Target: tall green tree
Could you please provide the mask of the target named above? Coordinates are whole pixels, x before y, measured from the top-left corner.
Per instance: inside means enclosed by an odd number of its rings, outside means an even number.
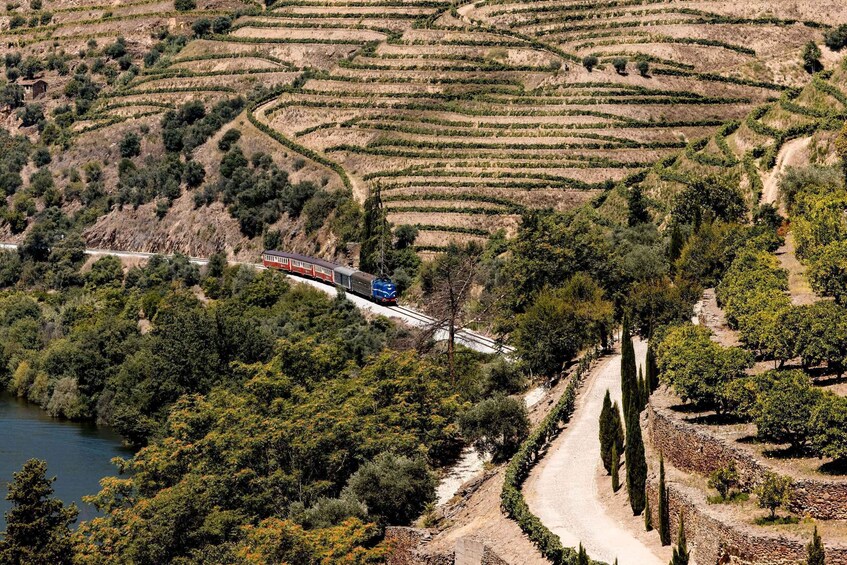
[[[605,395],[599,423],[599,435],[601,451],[601,457],[604,467],[607,472],[611,472],[612,466],[612,452],[613,446],[617,448],[618,453],[622,453],[624,446],[624,433],[619,408],[616,402],[613,404],[611,400],[609,391],[607,390]]]
[[[603,298],[603,291],[592,278],[584,274],[577,274],[570,278],[563,287],[554,289],[548,288],[539,293],[535,300],[525,313],[518,315],[516,319],[517,328],[513,335],[513,341],[521,357],[532,370],[543,375],[554,375],[562,370],[563,364],[573,359],[581,349],[590,345],[601,344],[606,341],[613,320],[613,304]]]
[[[670,545],[671,541],[669,520],[668,497],[668,493],[666,484],[664,459],[662,454],[660,458],[659,485],[658,502],[658,516],[659,520],[658,529],[660,539],[662,546]]]
[[[669,565],[688,565],[690,557],[688,552],[684,526],[684,517],[680,514],[680,523],[677,541],[677,545],[674,549],[672,559]]]
[[[435,501],[437,481],[422,457],[412,458],[384,451],[372,461],[365,464],[350,478],[344,492],[351,494],[366,505],[369,515],[380,518],[384,524],[407,525],[422,512],[427,504]]]
[[[639,365],[637,381],[638,397],[638,410],[643,411],[646,406],[650,393],[647,387],[647,383],[643,371],[643,367]]]
[[[381,275],[385,274],[385,254],[390,252],[392,241],[391,228],[382,204],[380,187],[378,184],[364,203],[364,213],[361,237],[360,262],[360,269],[366,272]]]
[[[620,488],[619,470],[620,466],[620,454],[618,450],[616,445],[613,445],[611,455],[611,476],[612,486],[613,492],[617,492]]]
[[[815,526],[812,539],[807,546],[807,556],[806,565],[825,565],[825,552],[823,543],[816,526]]]
[[[584,547],[580,543],[578,548],[577,561],[577,565],[590,565],[590,560]]]
[[[640,185],[636,184],[635,186],[629,189],[628,196],[628,223],[630,227],[643,223],[649,222],[650,218],[643,192]]]
[[[726,383],[744,375],[744,371],[753,365],[752,353],[736,347],[725,348],[711,340],[711,331],[703,326],[688,324],[673,328],[667,332],[656,350],[661,379],[672,386],[675,392],[685,400],[691,401],[705,408],[711,408],[721,412],[725,407],[725,393]]]
[[[658,369],[656,359],[655,349],[652,345],[648,347],[646,358],[646,366],[645,375],[650,393],[655,392],[659,385],[658,376]]]
[[[644,509],[646,498],[645,494],[647,471],[645,452],[640,425],[640,412],[631,404],[627,419],[627,429],[625,455],[626,461],[626,477],[628,494],[631,508],[635,516],[639,515]]]
[[[7,565],[35,565],[39,564],[64,565],[72,563],[73,554],[70,538],[70,526],[76,519],[78,512],[74,504],[67,507],[59,500],[53,497],[52,479],[46,477],[46,462],[30,458],[20,471],[15,473],[6,498],[12,503],[12,508],[5,514],[6,530],[0,543],[0,563]]]
[[[624,414],[628,415],[631,407],[639,403],[638,397],[640,396],[638,392],[637,372],[634,348],[631,336],[629,332],[629,319],[625,317],[623,321],[622,328],[621,365],[621,379],[622,403]]]
[[[490,454],[495,461],[507,460],[518,448],[530,430],[530,425],[525,404],[523,399],[499,395],[493,397],[483,400],[462,414],[459,420],[460,428],[465,439],[474,445],[475,449],[481,454]]]

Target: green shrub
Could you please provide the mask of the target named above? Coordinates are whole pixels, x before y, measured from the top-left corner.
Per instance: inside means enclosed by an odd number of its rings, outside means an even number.
[[[529,421],[525,405],[521,399],[503,396],[498,396],[489,399],[483,400],[461,415],[460,424],[463,436],[474,445],[475,449],[482,455],[489,454],[496,461],[501,461],[512,455],[526,436],[529,429]]]
[[[123,138],[119,147],[121,158],[131,158],[140,155],[141,151],[141,139],[135,132],[127,132]]]
[[[583,58],[582,63],[585,68],[590,72],[598,65],[599,61],[597,57],[592,55],[588,55]]]
[[[181,11],[185,11],[194,10],[196,7],[196,0],[174,0],[174,6],[176,10]]]
[[[626,74],[626,70],[628,62],[625,58],[617,57],[612,60],[612,65],[615,70],[618,74],[622,75]]]
[[[824,34],[824,42],[827,47],[835,51],[839,51],[847,45],[847,24],[843,24],[831,29]]]
[[[364,464],[350,478],[342,496],[351,496],[365,504],[371,517],[378,518],[383,524],[400,525],[407,525],[421,514],[427,504],[434,501],[437,479],[429,470],[423,457],[412,458],[387,452],[376,455],[373,461]]]

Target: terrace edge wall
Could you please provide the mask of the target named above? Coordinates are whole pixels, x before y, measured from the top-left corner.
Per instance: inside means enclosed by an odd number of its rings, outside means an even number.
[[[667,409],[656,407],[652,402],[647,405],[647,430],[654,450],[664,454],[665,459],[676,468],[684,471],[693,472],[706,476],[715,470],[734,461],[741,486],[746,489],[752,489],[761,482],[766,472],[777,470],[745,450],[734,447],[725,440],[712,434],[706,429],[686,422]],[[798,479],[793,482],[791,499],[789,507],[793,512],[819,519],[847,519],[847,482],[821,479]]]

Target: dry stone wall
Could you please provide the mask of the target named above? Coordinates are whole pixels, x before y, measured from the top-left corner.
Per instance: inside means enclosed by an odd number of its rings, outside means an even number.
[[[795,565],[806,562],[806,540],[763,533],[748,525],[727,523],[722,520],[719,511],[704,504],[693,490],[676,484],[667,484],[668,504],[671,530],[674,540],[678,531],[680,516],[684,517],[686,536],[694,565],[734,564],[743,565]],[[827,545],[826,550],[826,565],[847,565],[847,547]],[[655,474],[648,479],[647,494],[653,514],[653,523],[658,524],[658,479]]]
[[[649,434],[654,449],[664,454],[665,459],[677,469],[706,475],[734,461],[738,472],[741,485],[746,489],[751,489],[759,483],[767,471],[777,471],[747,451],[733,446],[723,439],[715,436],[706,429],[683,421],[670,410],[649,404],[647,408]],[[847,482],[821,479],[800,479],[794,481],[790,507],[793,512],[819,519],[847,519]]]
[[[506,561],[499,557],[491,548],[481,541],[473,537],[468,536],[459,539],[456,544],[455,551],[451,553],[432,553],[418,552],[419,548],[427,543],[431,536],[426,530],[406,527],[387,527],[385,535],[386,539],[392,546],[392,552],[387,561],[387,565],[509,565]]]

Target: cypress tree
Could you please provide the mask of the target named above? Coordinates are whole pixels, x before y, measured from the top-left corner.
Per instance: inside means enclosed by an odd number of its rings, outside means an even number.
[[[41,563],[55,565],[70,565],[73,555],[70,534],[70,526],[76,518],[78,513],[75,506],[65,507],[61,501],[53,497],[52,479],[46,477],[46,462],[30,458],[24,465],[21,471],[15,473],[6,498],[12,503],[12,507],[6,514],[6,530],[0,542],[0,563],[8,564],[27,563]]]
[[[654,392],[659,387],[658,374],[658,369],[654,349],[652,345],[648,347],[646,358],[646,378],[650,392]]]
[[[607,473],[611,472],[612,464],[612,447],[616,445],[619,454],[623,452],[624,446],[624,433],[619,408],[617,402],[613,404],[610,399],[610,392],[607,390],[600,416],[600,426],[599,435],[601,451],[601,458]]]
[[[817,527],[815,526],[812,540],[810,542],[807,546],[807,565],[825,565],[825,558],[824,547],[820,535],[818,534]]]
[[[677,547],[673,551],[673,556],[670,565],[688,565],[689,561],[689,551],[688,553],[684,529],[684,517],[680,514],[680,524],[677,543]]]
[[[680,257],[682,249],[684,246],[684,237],[678,224],[675,221],[671,230],[670,240],[668,250],[668,256],[671,266],[671,270],[673,273],[675,261]]]
[[[642,190],[639,184],[635,184],[628,192],[628,226],[633,227],[639,224],[649,222],[650,217]]]
[[[586,551],[580,542],[579,546],[577,560],[577,565],[591,565]]]
[[[643,374],[642,366],[639,366],[638,371],[637,383],[638,397],[638,404],[637,404],[639,412],[645,409],[649,394],[647,390],[646,381]]]
[[[628,319],[624,316],[622,334],[621,363],[621,386],[624,415],[628,414],[630,406],[633,402],[637,405],[637,372],[634,348],[629,331]]]
[[[620,464],[620,456],[616,445],[613,445],[612,450],[611,470],[611,474],[612,486],[613,492],[617,492],[620,488],[619,470]]]
[[[385,268],[385,256],[386,250],[390,251],[392,238],[391,231],[381,198],[381,188],[378,183],[372,192],[366,200],[364,204],[360,254],[360,268],[365,272],[383,275]]]
[[[607,389],[604,399],[599,421],[599,435],[601,459],[604,467],[608,473],[611,469],[611,450],[616,438],[612,425],[612,404],[609,390]]]
[[[644,522],[646,531],[649,532],[653,530],[652,517],[651,509],[648,497],[645,497]]]
[[[638,515],[644,510],[647,469],[646,460],[639,420],[639,412],[632,405],[627,418],[627,430],[625,454],[626,464],[626,479],[630,505],[634,515]]]
[[[612,430],[614,433],[614,443],[617,448],[618,454],[619,456],[624,453],[625,442],[624,427],[619,404],[615,401],[612,406],[611,418],[612,422]]]
[[[670,545],[670,533],[669,516],[667,494],[667,490],[665,480],[665,470],[663,456],[661,454],[660,459],[659,484],[658,503],[658,513],[659,521],[658,528],[661,544],[664,546]]]

